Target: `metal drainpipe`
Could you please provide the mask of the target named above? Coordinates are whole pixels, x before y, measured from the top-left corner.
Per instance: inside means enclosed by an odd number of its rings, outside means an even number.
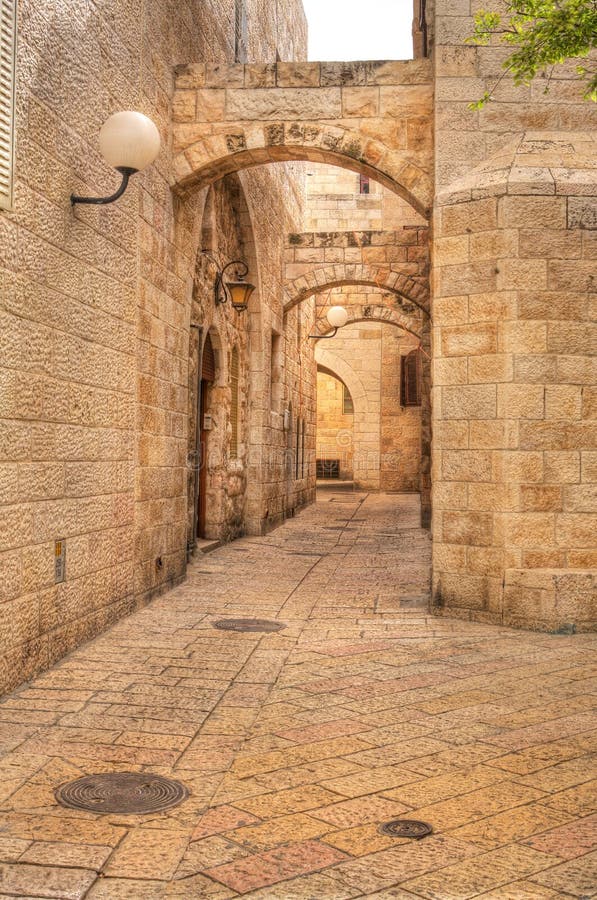
[[[191,328],[197,329],[198,333],[197,358],[198,362],[197,369],[196,420],[194,449],[192,453],[192,458],[195,464],[194,485],[193,524],[192,538],[187,548],[187,559],[194,552],[197,538],[198,516],[199,482],[199,468],[203,462],[201,458],[201,448],[199,445],[200,436],[201,398],[201,388],[202,360],[203,350],[202,341],[203,327],[197,324],[191,322]]]

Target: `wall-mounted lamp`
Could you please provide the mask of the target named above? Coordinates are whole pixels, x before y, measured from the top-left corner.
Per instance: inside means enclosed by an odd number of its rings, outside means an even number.
[[[348,320],[348,312],[345,307],[339,306],[332,306],[327,312],[326,317],[329,324],[333,330],[326,334],[313,334],[309,335],[310,338],[318,340],[319,339],[331,338],[335,336],[339,328],[345,326]]]
[[[249,270],[247,264],[240,260],[236,260],[228,263],[217,273],[214,288],[215,305],[220,305],[229,302],[238,313],[247,309],[250,297],[255,289],[254,285],[243,281]],[[225,280],[225,273],[233,267],[236,271],[237,280]]]
[[[125,192],[131,175],[149,166],[156,158],[160,149],[160,134],[154,122],[142,113],[134,111],[123,111],[114,114],[104,123],[99,134],[99,145],[101,153],[108,164],[116,168],[122,175],[121,185],[115,193],[109,196],[100,198],[71,195],[71,204],[85,204],[104,205],[114,202]]]

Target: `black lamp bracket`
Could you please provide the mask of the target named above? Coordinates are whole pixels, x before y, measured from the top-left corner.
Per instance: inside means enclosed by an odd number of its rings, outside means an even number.
[[[314,340],[327,339],[333,338],[338,332],[338,327],[334,327],[330,332],[322,334],[312,334],[308,335],[309,338]]]
[[[122,181],[116,192],[109,196],[100,198],[92,197],[84,197],[71,194],[71,205],[80,204],[107,205],[115,201],[123,195],[128,185],[130,177],[139,170],[127,167],[115,167],[122,175]]]
[[[235,260],[228,263],[217,273],[214,288],[214,296],[216,305],[228,302],[229,298],[229,294],[226,282],[224,276],[228,269],[236,268],[238,278],[243,279],[248,273],[249,269],[246,263],[240,260]]]

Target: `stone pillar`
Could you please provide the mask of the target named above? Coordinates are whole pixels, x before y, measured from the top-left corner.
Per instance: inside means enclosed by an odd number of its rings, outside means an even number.
[[[434,490],[434,604],[437,611],[468,618],[552,630],[588,629],[597,611],[594,577],[597,532],[595,359],[590,357],[597,337],[590,309],[595,268],[594,203],[587,195],[597,186],[590,138],[579,135],[529,135],[439,196],[434,247]]]

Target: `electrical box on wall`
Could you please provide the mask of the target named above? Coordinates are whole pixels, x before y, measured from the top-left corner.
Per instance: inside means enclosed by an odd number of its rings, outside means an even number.
[[[55,574],[55,583],[61,583],[65,581],[66,569],[66,549],[65,540],[55,540],[54,562]]]
[[[212,416],[206,414],[203,418],[203,430],[208,431],[212,430],[214,425]]]

